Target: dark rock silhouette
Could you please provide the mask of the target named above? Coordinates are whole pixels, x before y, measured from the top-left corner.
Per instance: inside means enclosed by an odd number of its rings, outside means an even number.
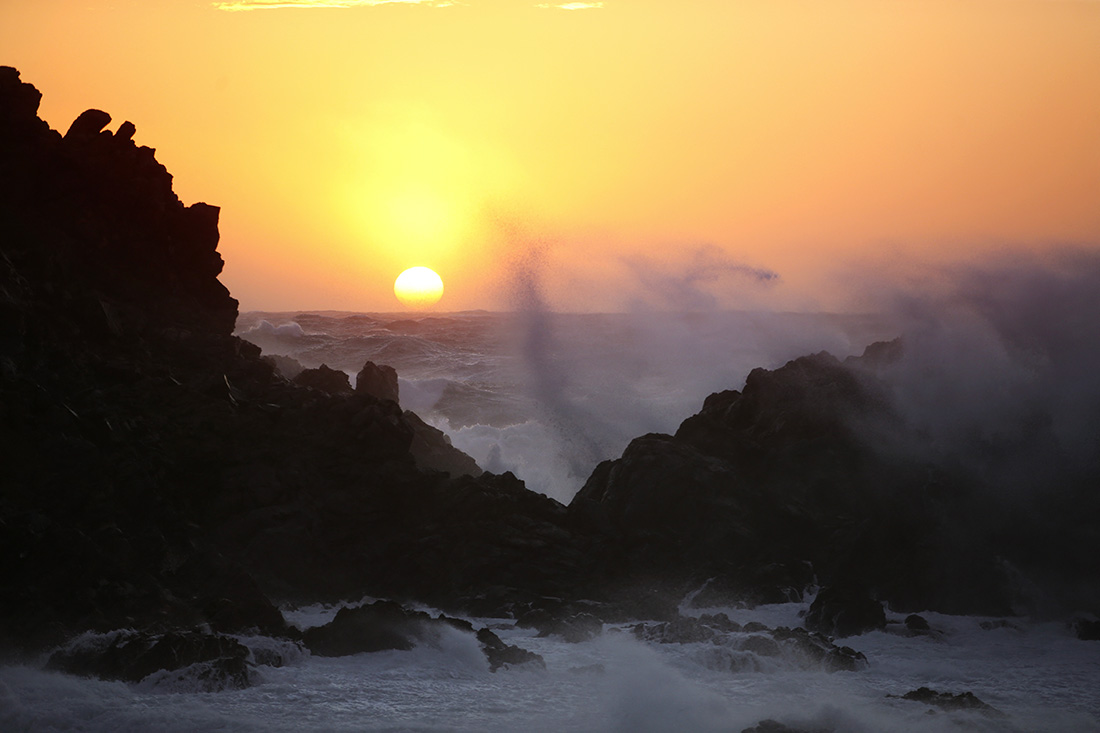
[[[198,666],[191,678],[204,691],[247,688],[250,683],[248,649],[235,639],[227,636],[194,632],[170,632],[152,635],[135,632],[120,632],[112,638],[86,638],[53,653],[47,664],[47,668],[84,676],[94,676],[102,679],[138,682],[161,670],[173,671]]]
[[[886,615],[882,604],[861,589],[830,587],[821,590],[811,605],[805,619],[806,628],[834,637],[845,637],[861,634],[868,631],[886,629]]]
[[[410,611],[395,603],[386,601],[379,601],[374,603],[353,608],[349,607],[340,609],[334,619],[327,624],[306,630],[303,634],[303,642],[313,654],[321,656],[344,656],[352,654],[385,650],[410,650],[429,632],[429,626],[433,621],[427,613]]]
[[[349,394],[353,392],[347,373],[329,368],[326,364],[321,364],[318,368],[304,369],[295,376],[292,381],[296,384],[331,394]]]
[[[604,623],[641,619],[674,622],[679,601],[691,590],[698,606],[800,599],[818,583],[895,609],[1011,614],[1014,588],[1005,577],[1003,558],[1032,557],[1070,578],[1083,576],[1096,553],[1074,564],[1047,550],[1050,534],[1010,519],[981,492],[982,478],[964,466],[939,465],[898,447],[921,442],[895,412],[882,374],[903,352],[901,342],[871,346],[861,358],[841,362],[824,352],[750,374],[743,389],[714,393],[672,436],[652,434],[634,440],[619,459],[600,464],[569,507],[527,489],[514,475],[482,473],[438,431],[398,406],[395,375],[378,366],[352,390],[346,374],[322,367],[285,378],[255,345],[232,336],[238,305],[220,281],[218,207],[180,202],[152,149],[136,145],[130,122],[111,134],[108,114],[89,109],[61,136],[36,116],[41,95],[12,69],[0,66],[0,439],[4,462],[0,486],[0,648],[25,654],[42,652],[82,632],[133,628],[147,640],[209,627],[213,635],[249,632],[294,636],[272,601],[316,602],[373,596],[430,603],[445,610],[537,619],[548,632],[583,639]],[[859,659],[807,632],[777,630],[755,646],[857,667]],[[492,665],[522,664],[532,658],[482,634]],[[207,658],[202,636],[181,659],[231,659],[219,679],[239,680],[236,649]],[[821,628],[849,628],[847,611],[832,613],[822,599]],[[89,661],[90,674],[115,674],[104,661]],[[721,631],[718,616],[698,627]],[[966,519],[989,517],[979,532]]]
[[[601,463],[571,503],[569,512],[579,523],[611,531],[613,539],[602,558],[610,575],[645,573],[683,580],[682,591],[705,583],[694,605],[773,602],[799,599],[815,580],[873,592],[899,609],[937,608],[957,612],[1009,613],[1012,592],[994,551],[943,523],[972,509],[967,503],[975,495],[968,477],[932,467],[913,455],[890,450],[906,429],[891,407],[888,390],[874,368],[895,358],[901,344],[871,346],[865,357],[842,362],[825,353],[795,359],[777,370],[755,369],[743,388],[710,395],[699,413],[685,420],[674,435],[649,435],[633,440],[619,459]]]
[[[545,668],[545,661],[542,656],[524,649],[516,645],[508,645],[489,629],[484,628],[477,631],[476,635],[490,664],[490,671],[494,672],[501,668],[506,668],[529,665],[540,668]]]
[[[377,365],[368,360],[356,376],[355,392],[367,394],[382,400],[391,400],[399,403],[399,388],[397,371],[387,365]]]
[[[237,305],[219,281],[218,208],[204,204],[184,206],[172,191],[172,180],[151,149],[135,145],[130,123],[111,135],[108,115],[94,111],[81,115],[64,138],[36,117],[40,93],[5,66],[0,69],[0,434],[4,452],[0,547],[11,561],[0,567],[0,647],[34,652],[87,629],[189,629],[206,623],[217,632],[289,633],[269,597],[333,601],[370,593],[439,600],[453,607],[494,587],[564,590],[561,574],[577,551],[564,524],[565,508],[527,491],[512,477],[465,478],[453,485],[445,474],[421,471],[409,448],[418,430],[395,403],[336,387],[337,394],[287,383],[254,345],[232,337]],[[461,472],[459,452],[447,445],[451,471]],[[533,557],[545,553],[552,571],[540,572]]]
[[[1000,718],[1007,717],[1006,715],[992,706],[982,701],[971,692],[953,693],[938,692],[926,687],[921,687],[904,694],[899,697],[905,700],[924,703],[933,707],[948,711],[959,710],[971,710],[980,712],[989,717]]]
[[[402,416],[413,429],[413,438],[409,447],[418,467],[424,470],[441,471],[455,477],[466,475],[479,476],[483,471],[472,458],[453,446],[449,437],[440,430],[424,422],[421,418],[411,411],[405,411]]]

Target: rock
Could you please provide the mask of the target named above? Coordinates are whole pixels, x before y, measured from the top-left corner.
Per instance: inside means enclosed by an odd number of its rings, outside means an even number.
[[[927,621],[922,617],[916,614],[911,614],[905,618],[904,623],[907,629],[911,631],[930,631],[930,627]]]
[[[130,140],[136,132],[136,127],[131,121],[124,121],[119,127],[117,131],[115,132],[114,137],[120,140]]]
[[[270,355],[264,355],[262,358],[270,363],[282,377],[292,380],[301,373],[304,369],[303,365],[294,358],[287,356],[272,354]]]
[[[425,613],[410,611],[391,601],[378,601],[374,603],[352,608],[342,608],[330,623],[309,629],[302,633],[302,642],[314,655],[331,657],[386,650],[410,650],[425,636],[433,619]]]
[[[673,643],[679,644],[709,641],[715,637],[716,631],[715,626],[701,618],[697,619],[689,616],[683,616],[672,621],[656,624],[647,624],[641,623],[634,625],[631,630],[634,636],[640,640],[664,644]]]
[[[844,637],[861,634],[869,631],[886,629],[886,616],[882,604],[865,591],[851,588],[832,587],[822,589],[811,605],[805,620],[807,628],[833,637]]]
[[[868,667],[868,662],[864,654],[846,646],[836,646],[824,635],[797,628],[778,627],[770,633],[772,638],[788,656],[794,656],[800,660],[803,666],[823,668],[826,672],[855,672]]]
[[[429,425],[413,412],[406,410],[403,414],[406,423],[413,427],[413,438],[409,449],[420,469],[430,471],[442,471],[453,477],[466,475],[478,476],[483,472],[473,458],[453,446],[449,437],[440,430]]]
[[[1074,626],[1078,639],[1088,641],[1100,641],[1100,621],[1095,618],[1077,618],[1074,622]]]
[[[111,117],[108,113],[94,109],[89,109],[79,115],[70,126],[64,137],[68,140],[87,138],[97,135],[111,122]]]
[[[742,730],[742,733],[835,733],[835,728],[829,728],[816,727],[810,728],[789,726],[771,719],[765,719],[756,725]]]
[[[562,637],[565,642],[576,643],[589,640],[601,634],[603,630],[603,622],[591,613],[583,612],[571,613],[567,607],[559,607],[556,613],[544,608],[536,608],[519,617],[515,624],[521,628],[537,628],[540,637],[555,635]]]
[[[203,690],[243,689],[249,686],[248,649],[231,637],[192,631],[183,631],[152,634],[130,631],[119,631],[109,634],[87,634],[51,655],[46,668],[84,676],[91,676],[107,680],[138,682],[162,670],[175,671],[198,666],[190,678],[199,682]]]
[[[488,629],[484,628],[478,630],[476,635],[489,662],[491,672],[495,672],[502,667],[506,669],[517,666],[530,665],[540,668],[545,669],[545,662],[542,656],[524,649],[515,645],[507,645],[494,633]]]
[[[294,383],[301,386],[319,390],[331,394],[347,394],[353,392],[348,376],[345,372],[332,369],[322,363],[319,367],[311,369],[304,369],[293,378]]]
[[[378,365],[368,360],[356,376],[355,392],[370,395],[378,399],[399,402],[399,387],[397,371],[388,365]]]
[[[970,692],[956,693],[943,693],[932,690],[927,687],[922,687],[901,695],[901,699],[924,703],[947,711],[962,710],[970,710],[977,711],[992,717],[1005,717],[1002,712],[982,701]]]
[[[762,635],[751,635],[742,640],[740,650],[752,652],[758,656],[767,657],[775,657],[779,656],[781,652],[780,647],[773,639]]]

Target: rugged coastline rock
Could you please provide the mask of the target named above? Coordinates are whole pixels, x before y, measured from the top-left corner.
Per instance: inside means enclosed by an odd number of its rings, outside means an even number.
[[[570,514],[581,524],[614,528],[614,548],[606,552],[607,570],[618,575],[644,572],[706,584],[696,603],[750,604],[800,599],[815,583],[838,584],[874,594],[899,609],[937,608],[953,612],[1010,613],[1013,590],[994,551],[949,524],[971,510],[972,478],[922,462],[918,455],[892,451],[893,444],[909,437],[890,403],[888,387],[874,370],[899,354],[900,343],[870,346],[863,358],[842,362],[825,353],[798,358],[777,369],[751,371],[743,389],[711,394],[698,414],[685,420],[674,435],[648,435],[634,440],[619,459],[601,463],[571,503]]]
[[[356,376],[355,391],[368,394],[380,400],[391,400],[399,403],[399,388],[397,371],[387,365],[378,365],[368,360]]]
[[[441,433],[398,405],[396,374],[384,366],[365,364],[353,391],[346,374],[322,367],[288,376],[294,365],[263,357],[259,348],[232,335],[238,304],[220,282],[218,207],[180,202],[152,149],[136,145],[131,122],[109,132],[110,115],[90,109],[62,136],[37,117],[40,94],[9,67],[0,67],[0,438],[4,451],[0,501],[0,652],[39,654],[87,631],[106,634],[135,629],[98,649],[58,653],[56,667],[133,680],[172,653],[189,666],[212,663],[212,685],[243,685],[249,669],[225,635],[251,633],[293,637],[275,602],[334,602],[367,596],[428,602],[449,612],[518,618],[541,632],[579,641],[599,634],[604,623],[648,619],[639,636],[658,641],[749,633],[736,659],[793,653],[839,669],[859,668],[858,655],[823,638],[879,626],[881,608],[1011,614],[1015,590],[1004,561],[1046,547],[1039,532],[1014,551],[1014,524],[980,492],[981,476],[895,450],[902,441],[922,441],[898,417],[880,372],[900,357],[901,342],[869,346],[863,357],[842,362],[824,352],[751,373],[742,389],[716,393],[672,435],[652,434],[635,439],[618,459],[601,463],[569,506],[530,491],[514,475],[483,473]],[[695,606],[771,603],[804,598],[823,585],[806,630],[737,628],[717,615],[678,619],[677,604],[691,591]],[[312,631],[315,649],[379,645],[377,618],[357,631]],[[477,635],[493,668],[541,661],[482,628]],[[419,615],[395,604],[376,609],[397,619],[385,643],[415,643]],[[980,512],[995,530],[970,532],[966,520]],[[375,611],[360,611],[342,618],[350,628]],[[1083,638],[1095,638],[1094,620],[1077,626]]]
[[[0,68],[0,434],[6,460],[0,499],[1,544],[8,561],[0,571],[0,648],[33,653],[85,630],[192,628],[206,623],[216,630],[285,633],[283,619],[270,600],[336,600],[368,594],[431,598],[453,608],[500,585],[537,594],[564,589],[563,570],[577,553],[562,507],[528,491],[514,477],[462,477],[421,470],[410,448],[418,435],[429,453],[443,453],[452,474],[477,467],[431,443],[436,438],[393,402],[326,383],[318,390],[284,380],[255,346],[231,336],[238,308],[221,283],[216,206],[181,204],[153,150],[134,144],[134,125],[124,124],[112,135],[106,113],[87,112],[61,137],[36,116],[40,94],[9,67]],[[540,554],[554,570],[542,572]]]

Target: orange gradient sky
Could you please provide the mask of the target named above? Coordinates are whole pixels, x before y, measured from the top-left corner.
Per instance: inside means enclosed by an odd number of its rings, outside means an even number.
[[[616,0],[560,6],[513,0],[467,0],[463,3],[363,0],[210,3],[185,0],[44,0],[0,4],[0,63],[14,66],[45,95],[39,114],[62,133],[79,112],[93,106],[137,125],[136,142],[156,148],[182,200],[220,205],[224,281],[245,309],[399,310],[392,281],[405,268],[425,264],[440,273],[447,287],[440,310],[513,308],[515,271],[538,272],[547,304],[559,310],[621,310],[644,302],[653,307],[764,307],[805,309],[853,307],[836,276],[854,263],[943,262],[1003,248],[1035,251],[1065,245],[1100,248],[1100,0]],[[706,293],[704,301],[677,300],[685,287]]]

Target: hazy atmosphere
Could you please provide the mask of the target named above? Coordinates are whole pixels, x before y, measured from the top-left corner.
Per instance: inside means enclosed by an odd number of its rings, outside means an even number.
[[[1054,247],[1100,247],[1100,2],[1055,0],[797,1],[630,0],[563,4],[490,0],[459,2],[356,0],[97,2],[6,2],[0,10],[0,45],[6,62],[46,91],[41,116],[61,131],[88,106],[137,124],[136,142],[155,147],[182,200],[220,205],[224,282],[245,309],[399,310],[391,285],[399,272],[417,264],[435,269],[447,285],[437,310],[511,309],[514,270],[536,263],[548,307],[566,311],[743,307],[789,310],[857,310],[867,307],[852,273],[886,275],[891,269],[979,258],[990,251],[1045,252]],[[705,297],[682,299],[676,287],[696,285]]]
[[[475,733],[1096,733],[1100,716],[1100,0],[522,0],[0,0],[0,731],[106,733],[452,731]]]

